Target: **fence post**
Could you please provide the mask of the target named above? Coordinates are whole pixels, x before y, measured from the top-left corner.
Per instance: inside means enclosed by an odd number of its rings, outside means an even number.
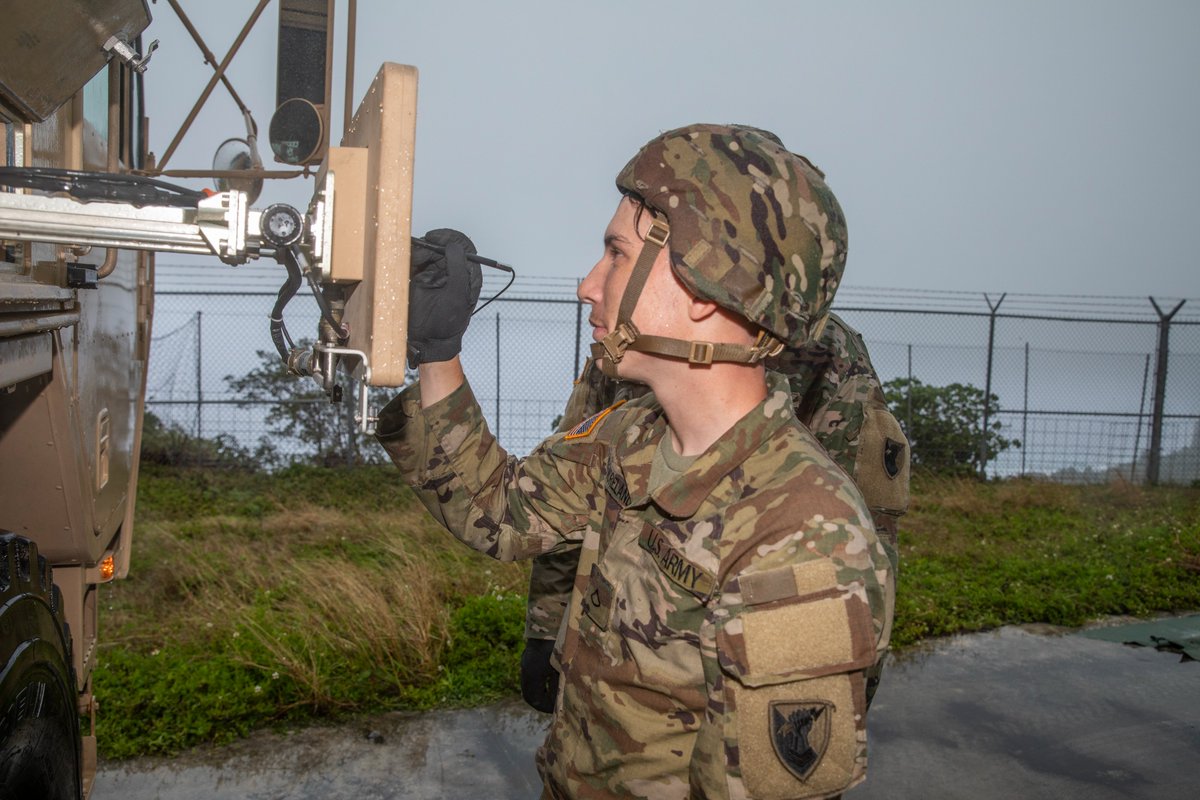
[[[981,479],[986,479],[987,449],[987,440],[990,410],[990,402],[993,368],[994,336],[997,311],[1008,293],[1003,293],[997,302],[993,304],[985,292],[985,301],[990,308],[986,374],[981,433],[979,447],[979,470]]]
[[[581,373],[580,359],[581,343],[581,335],[582,311],[583,305],[582,301],[577,299],[576,304],[575,329],[575,348],[574,369],[571,376],[572,380]]]
[[[1142,391],[1137,420],[1137,425],[1130,472],[1130,483],[1135,482],[1136,468],[1136,463],[1140,446],[1140,442],[1141,428],[1143,423],[1146,397],[1149,375],[1151,355],[1147,352],[1145,360]]]
[[[1147,482],[1151,485],[1158,484],[1162,442],[1162,429],[1169,350],[1169,332],[1171,320],[1187,300],[1182,300],[1169,312],[1165,315],[1153,297],[1148,297],[1159,317],[1158,345],[1157,346],[1152,425],[1147,466]]]
[[[913,380],[912,357],[912,344],[907,344],[908,366],[908,379],[906,395],[907,405],[906,415],[907,417],[907,426],[906,433],[909,437],[913,437],[912,428],[912,386]]]
[[[195,426],[197,439],[202,438],[202,320],[202,311],[197,309],[196,316],[196,371],[195,376],[196,398],[196,411]]]
[[[500,414],[501,402],[500,398],[501,384],[501,360],[500,337],[500,316],[498,312],[495,317],[496,351],[496,382],[495,389],[496,393],[495,410],[495,435],[498,440],[500,434]]]
[[[1030,350],[1029,343],[1025,342],[1024,377],[1023,413],[1022,422],[1021,459],[1021,476],[1024,478],[1026,470],[1026,458],[1028,437],[1027,432],[1027,428],[1029,405],[1028,401],[1029,387],[1029,374]]]

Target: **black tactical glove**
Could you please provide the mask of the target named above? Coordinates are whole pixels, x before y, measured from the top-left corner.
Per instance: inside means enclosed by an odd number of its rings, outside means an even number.
[[[560,676],[557,670],[551,665],[551,656],[555,644],[554,640],[528,638],[521,659],[520,681],[523,698],[534,709],[548,713],[553,712],[557,695]]]
[[[412,248],[409,306],[408,357],[410,366],[414,368],[421,364],[450,360],[461,351],[462,337],[467,328],[481,289],[482,278],[480,265],[466,260],[466,253],[475,254],[477,249],[465,234],[451,229],[434,229],[425,234],[425,240],[445,248],[444,255],[414,242]]]

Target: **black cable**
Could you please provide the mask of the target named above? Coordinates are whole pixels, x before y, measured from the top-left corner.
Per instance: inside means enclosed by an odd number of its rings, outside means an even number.
[[[277,257],[287,270],[288,277],[279,290],[276,302],[270,316],[270,335],[282,360],[288,362],[290,348],[294,346],[283,319],[283,309],[296,293],[302,282],[302,278],[298,261],[288,248],[277,253]]]
[[[506,283],[497,293],[475,309],[472,313],[474,315],[505,293],[511,286],[515,279],[515,271],[512,267],[476,254],[465,253],[466,260],[508,273],[510,277]],[[422,238],[413,236],[412,243],[442,255],[445,255],[445,248],[430,242]]]
[[[515,279],[515,271],[510,267],[500,264],[495,264],[494,268],[509,273],[509,279],[503,287],[494,295],[473,311],[472,315],[476,314],[503,294],[510,288]]]
[[[338,337],[343,344],[349,336],[349,332],[345,324],[339,322],[334,318],[326,297],[311,270],[305,273],[311,290],[318,305],[322,317]]]
[[[40,191],[65,193],[81,201],[103,201],[128,203],[137,207],[156,205],[191,208],[206,197],[206,193],[148,177],[122,174],[98,173],[47,167],[0,167],[0,185],[18,188],[28,188]]]
[[[322,317],[338,337],[343,340],[348,337],[348,332],[345,326],[334,318],[331,308],[312,271],[307,269],[305,275],[318,305]],[[300,269],[297,248],[293,246],[283,250],[281,255],[286,264],[290,261],[299,273]],[[288,266],[290,275],[292,266]]]

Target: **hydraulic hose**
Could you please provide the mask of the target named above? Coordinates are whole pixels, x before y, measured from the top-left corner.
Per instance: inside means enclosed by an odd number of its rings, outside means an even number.
[[[282,360],[286,364],[289,359],[289,349],[294,346],[283,319],[283,310],[298,290],[302,282],[301,270],[294,253],[288,247],[276,255],[287,271],[287,278],[278,293],[276,302],[270,316],[270,335]]]

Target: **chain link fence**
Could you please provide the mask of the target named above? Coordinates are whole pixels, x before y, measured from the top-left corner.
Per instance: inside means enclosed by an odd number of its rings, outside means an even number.
[[[975,294],[842,288],[837,312],[863,334],[881,381],[906,380],[892,391],[893,411],[908,432],[919,422],[904,387],[965,385],[995,400],[970,410],[980,450],[959,455],[959,466],[988,477],[1035,476],[1066,482],[1105,482],[1117,476],[1136,482],[1192,483],[1200,479],[1200,301],[1161,304],[1147,299]],[[300,460],[330,463],[347,460],[379,459],[383,452],[364,438],[345,439],[353,398],[332,407],[311,380],[272,375],[254,400],[230,384],[257,370],[266,379],[278,360],[267,332],[267,316],[275,293],[248,282],[241,292],[203,292],[169,286],[156,293],[155,332],[148,378],[147,409],[167,429],[199,440],[219,438],[248,460],[274,465]],[[525,278],[476,317],[464,340],[463,362],[490,426],[510,452],[524,454],[551,433],[591,343],[586,307],[574,300],[574,280]],[[316,302],[300,294],[287,309],[292,331],[316,327]],[[989,453],[982,434],[985,428],[1012,444]],[[923,458],[918,440],[913,458],[931,468],[954,466]],[[372,403],[379,406],[398,390],[373,392]],[[483,296],[490,296],[500,285],[487,280]]]

